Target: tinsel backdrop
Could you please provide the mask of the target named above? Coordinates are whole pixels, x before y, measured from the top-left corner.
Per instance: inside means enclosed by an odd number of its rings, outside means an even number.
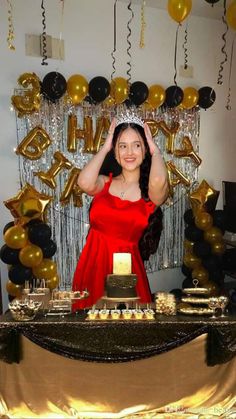
[[[51,143],[43,152],[41,157],[36,160],[25,157],[18,151],[19,175],[21,189],[27,182],[32,185],[39,191],[53,197],[47,213],[47,222],[51,225],[53,238],[57,244],[58,250],[54,258],[57,264],[61,288],[70,288],[78,258],[85,243],[89,227],[89,209],[92,198],[82,192],[73,200],[73,194],[67,199],[62,199],[70,175],[82,168],[92,157],[95,151],[87,152],[84,138],[77,139],[75,152],[68,151],[68,121],[72,116],[77,118],[77,129],[84,129],[84,122],[86,117],[91,117],[94,133],[99,122],[99,118],[103,117],[110,121],[112,117],[125,111],[126,105],[107,106],[100,104],[95,105],[85,101],[78,106],[74,106],[67,102],[64,97],[54,103],[45,99],[42,100],[38,112],[22,117],[16,117],[17,137],[17,148],[32,130],[36,127],[42,127],[50,137]],[[199,108],[195,107],[189,110],[178,108],[171,109],[160,108],[151,111],[141,107],[135,110],[143,119],[147,120],[167,165],[171,192],[167,201],[162,207],[164,215],[164,227],[158,251],[146,264],[147,273],[155,272],[161,269],[176,267],[182,265],[183,251],[184,225],[183,214],[189,206],[188,199],[188,192],[197,185],[198,170],[201,160],[198,156],[200,112]],[[48,186],[36,173],[48,172],[54,164],[56,152],[68,160],[67,168],[64,167],[52,176],[55,182],[54,188]],[[109,125],[101,130],[101,139],[105,138]],[[159,128],[164,121],[164,128]],[[156,123],[159,129],[155,129]],[[170,139],[172,146],[170,150]]]

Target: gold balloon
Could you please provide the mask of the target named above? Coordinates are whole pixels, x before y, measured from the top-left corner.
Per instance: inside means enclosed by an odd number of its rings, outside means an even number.
[[[103,102],[103,106],[111,107],[115,105],[115,99],[113,98],[109,95]]]
[[[193,279],[198,279],[198,280],[201,286],[204,282],[208,281],[209,276],[208,272],[204,267],[200,266],[194,269],[191,274]]]
[[[24,73],[19,77],[18,82],[24,89],[21,95],[12,95],[11,100],[13,106],[18,112],[18,117],[21,117],[25,115],[34,113],[35,111],[39,110],[40,106],[40,80],[35,73]],[[31,85],[31,89],[27,88]]]
[[[168,0],[168,12],[171,17],[177,22],[179,23],[183,21],[189,14],[191,10],[192,6],[192,0]]]
[[[77,105],[82,102],[82,101],[86,96],[88,92],[88,82],[82,75],[76,74],[70,77],[67,81],[67,92],[71,100],[72,104]]]
[[[212,253],[217,255],[221,255],[225,252],[226,248],[225,243],[222,241],[217,242],[217,241],[213,243],[212,242],[211,249],[212,249]]]
[[[201,259],[197,257],[193,254],[189,252],[184,255],[183,262],[188,268],[193,269],[199,267],[201,264]]]
[[[181,183],[186,186],[190,186],[190,181],[175,165],[172,161],[168,161],[166,164],[168,176],[169,188],[169,192],[170,196],[173,196],[174,192],[174,187]]]
[[[41,279],[50,279],[54,276],[56,275],[57,271],[56,263],[50,259],[43,259],[41,263],[37,266],[33,267],[33,273],[36,278]]]
[[[23,287],[22,285],[14,284],[12,281],[8,280],[6,284],[6,290],[9,295],[16,297],[21,297],[23,289]]]
[[[73,198],[74,206],[78,207],[82,207],[83,206],[82,195],[83,191],[81,189],[77,184],[77,182],[78,176],[81,170],[78,168],[73,168],[67,181],[65,185],[65,187],[60,198],[60,202],[64,205],[69,203],[71,196],[73,196]]]
[[[213,224],[213,220],[212,216],[208,213],[203,211],[204,212],[198,212],[196,216],[195,217],[195,225],[200,229],[205,231],[211,228]]]
[[[48,186],[53,189],[57,188],[56,187],[56,182],[55,178],[58,173],[64,169],[71,169],[72,165],[72,164],[60,151],[56,151],[53,156],[55,160],[50,169],[46,172],[41,171],[37,172],[34,172],[34,175],[40,178],[42,182],[43,182]]]
[[[67,150],[70,152],[74,152],[77,150],[77,146],[76,141],[79,140],[83,139],[84,141],[84,152],[90,152],[92,147],[93,141],[93,124],[92,117],[90,116],[85,116],[83,120],[83,129],[77,126],[77,116],[73,114],[72,114],[68,116],[67,135]]]
[[[193,250],[194,242],[188,241],[190,240],[185,239],[183,244],[184,250],[185,248],[185,253],[193,253]]]
[[[195,106],[196,106],[198,102],[199,96],[198,90],[192,87],[188,87],[184,89],[183,94],[183,99],[181,103],[182,107],[185,109],[191,109]]]
[[[31,160],[37,160],[42,157],[43,152],[48,148],[51,143],[51,140],[49,136],[46,131],[42,128],[38,126],[31,130],[18,146],[16,152],[16,154],[21,155]]]
[[[161,106],[164,103],[166,94],[165,91],[165,90],[162,86],[158,85],[153,85],[149,87],[149,92],[148,96],[147,101],[153,108],[157,108]]]
[[[217,284],[212,281],[208,281],[204,284],[204,288],[207,288],[209,292],[210,297],[211,296],[215,296],[219,295],[219,288]]]
[[[21,206],[21,212],[23,216],[26,216],[30,218],[34,216],[35,215],[40,215],[42,211],[42,206],[41,202],[37,199],[33,198],[31,198],[24,201]]]
[[[213,188],[204,180],[203,180],[199,186],[189,195],[189,198],[194,215],[195,214],[200,210],[205,210],[206,212],[210,212],[214,210],[215,209],[219,194],[219,191],[218,191]]]
[[[59,277],[60,276],[56,275],[52,277],[51,278],[46,280],[46,287],[47,287],[51,290],[52,290],[58,287],[59,285]]]
[[[189,137],[188,136],[184,136],[182,140],[183,149],[175,149],[174,151],[174,155],[181,158],[184,157],[188,158],[187,157],[192,159],[197,166],[199,166],[200,165],[202,161],[200,157],[196,154],[193,148],[193,146]]]
[[[110,95],[114,100],[116,104],[120,104],[124,102],[127,99],[128,95],[129,88],[128,81],[125,79],[121,77],[115,77],[117,78],[113,78],[110,84],[111,89],[110,91]]]
[[[43,253],[40,247],[32,244],[29,244],[24,247],[24,249],[23,247],[19,253],[19,257],[20,261],[24,266],[29,267],[34,267],[38,265],[42,262],[43,258]]]
[[[40,193],[29,184],[27,183],[19,192],[16,196],[4,202],[5,206],[9,209],[14,218],[17,218],[21,224],[25,224],[33,219],[39,219],[46,222],[46,209],[48,205],[52,199],[50,196]]]
[[[219,242],[223,240],[222,232],[221,231],[218,227],[212,226],[212,227],[204,232],[204,239],[208,242],[212,244]]]
[[[21,226],[20,225],[16,225],[12,227],[11,227],[5,232],[4,237],[5,243],[11,248],[16,249],[20,249],[24,247],[27,243],[28,239],[27,231]]]
[[[234,0],[228,7],[226,11],[226,20],[228,24],[232,29],[236,30],[236,1]]]

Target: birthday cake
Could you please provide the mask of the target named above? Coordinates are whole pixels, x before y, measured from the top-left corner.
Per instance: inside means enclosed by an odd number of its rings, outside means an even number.
[[[112,298],[132,298],[137,297],[136,289],[137,277],[135,274],[120,275],[116,274],[109,274],[108,276],[107,274],[106,287],[107,297]]]

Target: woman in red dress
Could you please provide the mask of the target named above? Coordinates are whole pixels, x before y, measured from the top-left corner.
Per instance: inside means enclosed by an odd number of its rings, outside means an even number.
[[[150,255],[156,251],[161,233],[162,217],[160,206],[168,196],[168,184],[166,167],[159,150],[153,139],[148,125],[132,113],[128,113],[112,121],[105,143],[99,151],[82,170],[78,179],[78,184],[84,192],[94,197],[90,209],[90,228],[85,245],[80,256],[74,275],[72,289],[82,291],[86,288],[89,292],[89,297],[74,304],[73,310],[90,307],[98,301],[104,294],[106,276],[113,272],[113,253],[131,253],[132,261],[132,273],[137,274],[137,281],[136,290],[141,302],[151,302],[151,295],[148,280],[144,266],[143,261],[148,259]],[[113,155],[118,163],[121,172],[116,176],[99,174],[107,156]]]

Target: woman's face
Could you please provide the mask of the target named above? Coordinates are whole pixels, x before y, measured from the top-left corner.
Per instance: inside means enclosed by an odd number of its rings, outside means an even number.
[[[115,148],[115,155],[117,160],[121,167],[129,171],[135,170],[136,168],[140,167],[145,155],[145,149],[143,140],[139,133],[132,128],[128,127],[125,131],[122,132],[117,141]]]

